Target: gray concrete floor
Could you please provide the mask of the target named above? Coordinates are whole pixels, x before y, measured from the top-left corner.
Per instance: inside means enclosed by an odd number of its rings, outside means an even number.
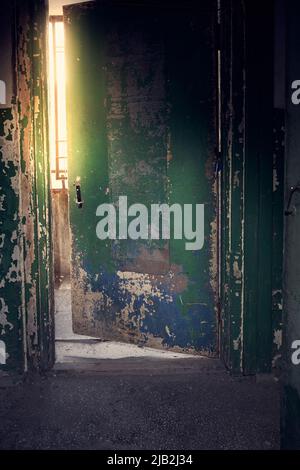
[[[93,338],[76,335],[72,332],[69,285],[65,283],[56,292],[56,348],[57,362],[53,371],[44,376],[34,376],[12,386],[0,376],[0,449],[103,449],[107,450],[138,449],[169,450],[176,449],[279,449],[279,402],[278,383],[270,376],[257,382],[254,378],[233,378],[218,360],[169,352],[110,342],[103,342]]]
[[[172,361],[152,358],[105,359],[105,360],[70,365],[68,370],[62,365],[44,377],[28,378],[26,382],[7,388],[0,388],[0,449],[104,449],[108,450],[135,449],[153,449],[158,450],[179,449],[279,449],[279,404],[277,384],[272,378],[257,382],[252,378],[232,378],[218,360],[208,359],[197,361],[186,359]]]

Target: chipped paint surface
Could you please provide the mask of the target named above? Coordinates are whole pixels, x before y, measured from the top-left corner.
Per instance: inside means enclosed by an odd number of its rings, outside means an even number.
[[[13,329],[13,325],[12,323],[8,321],[8,316],[9,312],[8,307],[5,303],[4,299],[2,297],[0,300],[1,301],[0,312],[0,323],[2,331],[1,334],[4,334],[6,328],[7,326],[8,330],[12,330]]]
[[[233,348],[235,351],[239,351],[241,347],[241,335],[239,335],[239,337],[237,339],[233,340]]]
[[[81,213],[73,203],[73,193],[70,197],[70,217],[72,236],[72,306],[75,332],[79,333],[132,342],[162,348],[182,349],[212,354],[216,353],[217,230],[216,219],[216,183],[214,178],[215,140],[214,119],[214,61],[212,35],[214,12],[212,2],[208,2],[207,15],[191,22],[190,13],[171,10],[172,22],[166,13],[143,15],[133,8],[131,12],[103,7],[94,11],[92,6],[65,6],[67,66],[68,74],[74,78],[69,88],[68,109],[68,130],[71,143],[69,151],[69,169],[71,181],[80,176],[85,204]],[[128,196],[128,204],[140,202],[148,206],[153,203],[206,203],[205,249],[194,253],[185,251],[184,240],[133,240],[100,241],[95,237],[96,207],[103,202],[117,203],[119,195]],[[92,40],[98,45],[88,57],[85,52]],[[82,90],[87,88],[86,77],[91,94],[82,97]],[[199,45],[196,53],[192,45],[196,41]],[[184,68],[177,67],[180,62],[185,64]],[[82,121],[90,123],[82,128]],[[203,74],[203,62],[207,70]]]
[[[4,341],[0,340],[0,365],[4,365],[6,364],[7,356],[6,350],[6,346]]]
[[[0,335],[1,341],[5,342],[6,358],[1,364],[6,368],[19,366],[22,356],[19,337],[21,310],[21,262],[19,254],[19,168],[17,116],[15,106],[0,110],[0,167],[1,179],[0,196],[1,200],[0,223],[1,238],[0,265]]]
[[[47,143],[45,139],[45,118],[47,110],[45,106],[45,62],[43,58],[45,50],[46,3],[42,0],[37,1],[27,0],[17,3],[13,16],[12,29],[16,38],[14,61],[17,72],[15,79],[16,87],[10,108],[0,110],[0,126],[1,204],[0,216],[1,226],[1,268],[0,291],[1,296],[0,337],[4,338],[7,350],[7,360],[4,367],[25,370],[27,366],[39,368],[51,363],[51,322],[50,317],[51,303],[46,292],[49,287],[49,276],[50,272],[49,255],[43,239],[47,238],[49,243],[49,218],[47,194],[47,163]],[[30,103],[34,103],[33,110]]]
[[[273,340],[273,362],[275,366],[281,357],[282,346],[280,337],[283,325],[283,279],[282,275],[283,269],[283,220],[282,222],[284,207],[283,208],[284,194],[284,168],[285,150],[284,146],[285,136],[285,128],[284,126],[285,118],[283,110],[276,110],[273,123],[274,144],[273,151],[273,222],[272,265],[272,318]]]
[[[274,331],[274,336],[273,341],[276,346],[278,350],[280,350],[282,345],[282,331],[281,329],[279,330]]]
[[[300,248],[299,238],[300,228],[300,220],[298,212],[296,217],[285,217],[284,248],[284,268],[283,272],[284,298],[284,342],[282,366],[284,370],[283,378],[282,397],[283,406],[282,411],[281,445],[283,449],[299,449],[300,435],[300,379],[299,366],[293,366],[291,359],[291,345],[293,341],[300,338],[300,321],[299,270]],[[289,98],[286,102],[286,109],[282,110],[282,114],[277,121],[276,130],[276,163],[281,167],[280,163],[285,164],[285,175],[284,184],[286,188],[296,185],[300,179],[300,161],[299,157],[300,137],[299,128],[300,124],[299,107],[294,105]],[[300,76],[299,49],[299,25],[300,3],[296,1],[290,1],[284,10],[288,31],[285,45],[286,53],[286,74],[287,79],[285,90],[289,94],[290,80]],[[279,312],[275,310],[276,314],[276,320],[274,326],[274,332],[278,329],[277,325],[280,320]],[[287,143],[285,158],[282,162],[284,139]],[[277,244],[280,239],[280,231],[275,239]],[[286,127],[286,139],[282,138],[284,134],[284,123]],[[280,278],[278,271],[276,277],[277,283]],[[280,296],[275,300],[281,304]],[[278,195],[278,189],[274,195]],[[273,287],[278,290],[278,286]]]
[[[273,192],[276,192],[278,187],[280,186],[280,183],[278,179],[277,169],[275,167],[273,170]]]
[[[236,373],[252,374],[258,372],[268,372],[271,368],[273,359],[280,352],[279,341],[281,326],[282,253],[283,147],[282,121],[273,123],[272,92],[265,94],[263,101],[259,96],[255,75],[255,61],[249,50],[254,50],[253,44],[264,38],[265,30],[271,31],[272,24],[264,11],[259,22],[256,26],[251,1],[241,2],[231,2],[230,6],[221,0],[222,112],[222,156],[223,160],[222,183],[222,288],[221,293],[222,315],[221,321],[222,339],[222,356],[230,370]],[[271,63],[263,59],[267,54],[258,46],[264,66],[264,85],[259,85],[266,90],[268,77],[271,82],[273,70]],[[268,43],[270,50],[272,45]]]
[[[221,348],[221,354],[229,369],[234,373],[243,373],[244,323],[244,290],[245,286],[244,265],[244,254],[245,246],[244,231],[245,209],[245,124],[244,77],[245,69],[243,44],[244,38],[244,18],[243,9],[239,3],[231,8],[222,11],[222,22],[223,26],[222,37],[223,64],[221,81],[223,94],[222,112],[223,128],[221,137],[223,150],[222,193],[222,277],[221,297],[222,311],[221,331],[222,335]]]
[[[238,260],[235,260],[233,263],[233,275],[237,283],[239,283],[240,280],[241,282],[242,276],[242,271],[240,267],[239,268]]]

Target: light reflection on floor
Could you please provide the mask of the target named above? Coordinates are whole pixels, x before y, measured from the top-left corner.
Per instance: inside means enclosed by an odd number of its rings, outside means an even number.
[[[71,288],[69,280],[63,280],[55,291],[55,327],[56,349],[56,363],[75,362],[80,359],[86,360],[103,359],[117,359],[133,357],[136,358],[177,359],[182,359],[187,358],[197,360],[206,358],[198,356],[192,356],[188,354],[178,353],[171,351],[164,351],[146,347],[141,347],[136,345],[117,342],[107,341],[82,335],[74,334],[72,328],[71,301]]]

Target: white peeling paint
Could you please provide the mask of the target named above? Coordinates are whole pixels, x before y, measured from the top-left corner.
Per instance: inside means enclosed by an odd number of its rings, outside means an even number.
[[[233,349],[236,351],[238,351],[240,347],[241,340],[241,336],[240,334],[236,340],[233,340]]]
[[[4,342],[5,341],[0,340],[0,363],[1,365],[5,365],[6,363],[6,346]]]
[[[6,194],[2,194],[0,197],[0,211],[5,211],[4,205],[3,204],[6,196],[4,195]]]
[[[3,233],[4,234],[0,234],[0,248],[3,248],[5,239],[5,234]]]
[[[279,348],[280,350],[282,343],[282,330],[275,330],[274,333],[273,343],[276,344],[278,350]]]
[[[13,328],[13,324],[9,322],[8,323],[7,316],[9,312],[8,310],[8,306],[5,304],[4,299],[0,298],[1,303],[0,314],[0,325],[2,328],[2,334],[4,334],[4,330],[7,325],[11,331]]]
[[[175,338],[175,335],[169,331],[171,330],[169,328],[166,324],[165,329],[165,330],[168,336],[171,337]]]
[[[21,280],[19,265],[20,257],[20,253],[19,246],[15,244],[13,252],[11,257],[12,263],[7,273],[6,278],[9,282],[17,282]]]
[[[4,122],[4,135],[0,137],[0,146],[2,150],[2,157],[1,159],[4,165],[4,168],[9,169],[11,168],[11,162],[15,166],[16,161],[18,161],[17,155],[17,151],[15,135],[15,130],[11,128],[12,120],[9,119]],[[19,176],[16,168],[16,174],[10,178],[11,187],[17,196],[19,193]],[[14,120],[17,120],[16,116],[13,116]]]
[[[276,192],[277,189],[280,184],[278,180],[277,171],[275,167],[273,170],[273,192]]]
[[[233,274],[235,279],[237,280],[241,280],[242,276],[242,273],[240,267],[239,269],[238,261],[235,260],[233,263]]]
[[[240,180],[239,176],[240,172],[241,171],[237,170],[234,172],[233,181],[233,187],[234,189],[240,186]]]
[[[155,297],[159,300],[163,300],[169,303],[173,302],[173,297],[161,291],[157,285],[153,283],[150,275],[142,273],[128,272],[118,271],[117,274],[120,279],[120,288],[124,293],[128,293],[135,297],[144,296],[146,299],[151,297]]]
[[[17,239],[17,230],[14,230],[12,233],[10,241],[12,242]]]

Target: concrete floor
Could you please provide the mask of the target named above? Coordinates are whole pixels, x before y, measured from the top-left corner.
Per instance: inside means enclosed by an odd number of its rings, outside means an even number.
[[[168,450],[177,449],[279,449],[279,403],[278,384],[271,376],[257,382],[254,378],[235,378],[230,376],[218,360],[110,342],[105,342],[85,336],[74,335],[72,329],[69,285],[65,281],[56,292],[56,350],[57,362],[53,371],[44,376],[27,377],[25,381],[12,385],[8,379],[0,375],[0,449],[103,449],[107,450],[138,449]]]
[[[146,347],[142,348],[136,345],[110,341],[105,341],[87,336],[74,334],[72,327],[71,298],[71,285],[68,279],[63,278],[61,282],[56,286],[55,293],[55,327],[56,349],[56,363],[72,363],[80,361],[104,359],[116,359],[132,357],[143,357],[167,359],[174,359],[193,358],[201,360],[201,358],[181,353],[177,353],[165,350],[164,351]]]
[[[153,449],[157,450],[176,449],[279,449],[279,404],[277,383],[271,378],[257,382],[252,378],[239,379],[231,377],[217,359],[192,360],[185,358],[172,361],[152,358],[130,358],[126,359],[101,360],[84,364],[69,364],[69,371],[62,364],[46,376],[28,378],[26,382],[6,388],[0,388],[0,449],[104,449],[108,450],[135,449]]]

